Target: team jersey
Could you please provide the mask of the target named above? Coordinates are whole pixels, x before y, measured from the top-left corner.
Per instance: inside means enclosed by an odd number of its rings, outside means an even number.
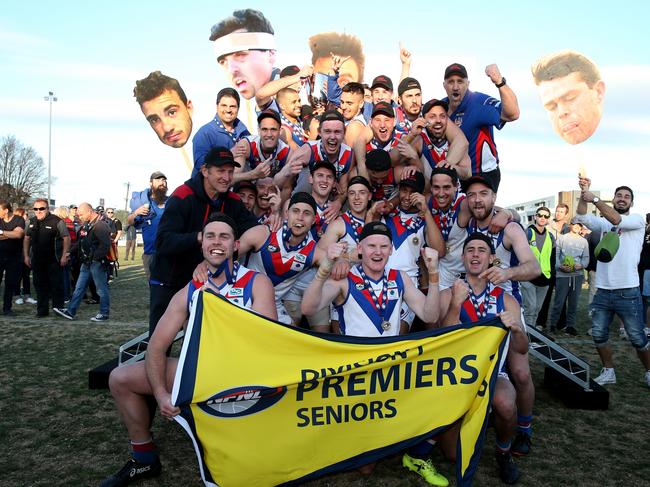
[[[373,137],[371,141],[366,144],[366,152],[375,149],[382,149],[387,152],[398,145],[398,141],[406,134],[399,132],[394,131],[392,137],[388,141],[384,143],[379,141]]]
[[[472,175],[497,169],[499,161],[496,145],[494,141],[493,127],[500,129],[506,124],[501,118],[502,105],[501,101],[485,94],[468,90],[457,109],[448,117],[460,127],[468,140],[469,144],[468,152],[471,160]],[[448,98],[444,98],[444,102],[449,102]]]
[[[472,217],[467,227],[467,237],[475,232],[479,232],[491,238],[496,252],[496,258],[498,259],[500,267],[505,269],[516,266],[520,263],[515,253],[505,248],[503,241],[505,234],[505,228],[497,233],[493,233],[489,232],[488,228],[482,228],[478,227],[476,222]],[[519,287],[519,282],[514,280],[509,280],[499,284],[505,291],[513,296],[521,306],[522,299]]]
[[[351,336],[373,337],[398,335],[400,330],[400,315],[404,291],[404,283],[398,270],[392,269],[387,270],[387,301],[383,320],[380,315],[369,292],[373,292],[380,306],[382,302],[383,278],[376,282],[369,279],[371,290],[367,289],[359,271],[358,266],[354,266],[347,275],[348,292],[342,303],[334,306],[338,314],[341,334]],[[386,331],[382,325],[384,321],[390,323],[390,327]]]
[[[342,175],[346,174],[350,170],[352,161],[352,148],[345,144],[341,144],[341,146],[337,160],[333,163],[336,170],[336,180],[339,181]],[[322,146],[322,140],[316,141],[308,141],[310,148],[310,158],[308,164],[310,171],[316,163],[323,161],[332,162],[329,159]]]
[[[270,278],[275,290],[276,304],[287,294],[300,274],[312,267],[316,246],[316,242],[308,232],[305,244],[296,249],[289,249],[283,239],[283,227],[276,231],[272,232],[258,251],[251,252],[247,265],[252,269],[265,274]]]
[[[392,237],[393,251],[388,260],[387,267],[405,271],[417,286],[419,271],[417,262],[420,255],[420,251],[425,243],[425,221],[415,212],[410,214],[399,209],[395,212],[381,219],[391,231]]]
[[[291,135],[293,141],[299,146],[301,146],[307,142],[308,138],[302,126],[300,119],[295,123],[289,120],[285,115],[280,112],[281,122],[282,120],[282,126],[288,130]]]
[[[323,215],[328,206],[327,203],[324,206],[316,205],[317,209],[314,222],[310,230],[312,238],[318,242],[323,234],[324,234],[328,226]]]
[[[360,219],[351,214],[351,212],[347,211],[340,216],[345,225],[345,233],[339,240],[339,242],[344,242],[348,244],[348,249],[352,249],[356,247],[359,241],[359,237],[365,223],[364,219]]]
[[[474,302],[470,296],[463,303],[460,312],[460,322],[464,324],[477,322],[482,319],[495,317],[500,313],[505,311],[505,307],[504,298],[505,292],[502,288],[498,287],[491,288],[489,284],[478,296],[472,295]]]
[[[361,111],[360,113],[355,116],[351,120],[345,121],[345,125],[346,127],[351,123],[355,121],[356,121],[360,122],[363,126],[367,126],[368,124],[367,120],[366,119],[363,115]]]
[[[411,130],[414,122],[410,121],[401,106],[397,106],[395,109],[395,115],[396,119],[395,130],[403,135],[407,135]]]
[[[374,202],[375,201],[387,200],[394,196],[394,195],[398,190],[398,184],[395,173],[395,168],[391,167],[385,179],[378,185],[372,184],[372,196],[371,200]]]
[[[427,161],[430,168],[433,169],[441,162],[446,160],[449,147],[449,143],[447,139],[443,139],[439,141],[434,142],[424,129],[420,134],[422,141],[422,156]]]
[[[248,141],[250,148],[250,153],[247,159],[246,158],[244,171],[254,170],[260,163],[268,157],[262,153],[260,139],[260,135],[250,135],[245,137],[244,138]],[[278,143],[273,152],[273,158],[271,162],[271,170],[270,177],[274,176],[283,168],[286,163],[291,150],[288,145],[280,139],[278,139]]]
[[[242,308],[249,309],[253,306],[253,286],[254,280],[258,273],[241,265],[236,264],[237,270],[233,283],[226,281],[222,286],[218,287],[218,293],[232,303]],[[189,313],[192,301],[195,291],[203,286],[204,283],[196,280],[189,281],[187,300]],[[215,287],[211,286],[209,289],[215,290]]]

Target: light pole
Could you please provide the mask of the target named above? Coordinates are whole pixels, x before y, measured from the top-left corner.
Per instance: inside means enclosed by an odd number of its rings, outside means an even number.
[[[44,96],[44,100],[49,102],[49,138],[48,161],[48,189],[47,193],[48,197],[48,206],[50,205],[51,199],[51,152],[52,130],[52,103],[58,101],[57,97],[55,97],[53,92],[50,90],[48,96]]]

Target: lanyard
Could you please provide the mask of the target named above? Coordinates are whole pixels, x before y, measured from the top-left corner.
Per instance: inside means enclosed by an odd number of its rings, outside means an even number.
[[[290,232],[286,221],[283,225],[282,233],[282,237],[285,247],[288,252],[292,252],[301,250],[302,248],[306,246],[309,240],[309,231],[305,236],[302,242],[295,246],[292,246],[289,244]]]
[[[208,282],[214,287],[220,291],[226,285],[232,285],[235,283],[237,275],[239,268],[239,262],[235,261],[233,265],[232,274],[229,266],[229,260],[225,260],[225,261],[221,263],[215,272],[208,271]],[[212,281],[211,277],[219,277],[223,272],[226,282],[221,286],[219,286]]]
[[[388,300],[388,280],[385,271],[382,277],[381,304],[379,301],[368,278],[363,270],[362,265],[360,264],[356,266],[359,273],[364,282],[364,289],[368,290],[373,302],[375,308],[381,320],[385,322],[385,312]]]

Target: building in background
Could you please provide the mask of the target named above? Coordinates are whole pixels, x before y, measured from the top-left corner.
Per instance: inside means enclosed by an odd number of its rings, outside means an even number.
[[[557,204],[564,203],[568,205],[569,209],[569,215],[575,215],[580,196],[580,190],[575,190],[571,191],[561,191],[554,195],[545,196],[524,202],[511,205],[506,208],[514,210],[519,214],[521,220],[521,224],[525,227],[533,223],[533,218],[538,208],[544,206],[548,208],[553,212]],[[590,203],[588,206],[588,214],[599,215],[594,205]],[[600,197],[600,191],[592,191],[596,196]]]

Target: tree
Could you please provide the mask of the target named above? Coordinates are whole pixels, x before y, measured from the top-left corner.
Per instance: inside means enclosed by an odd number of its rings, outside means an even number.
[[[1,138],[0,151],[0,199],[4,199],[17,206],[24,206],[29,198],[43,193],[47,185],[47,174],[44,162],[33,147],[23,145],[13,134]]]

